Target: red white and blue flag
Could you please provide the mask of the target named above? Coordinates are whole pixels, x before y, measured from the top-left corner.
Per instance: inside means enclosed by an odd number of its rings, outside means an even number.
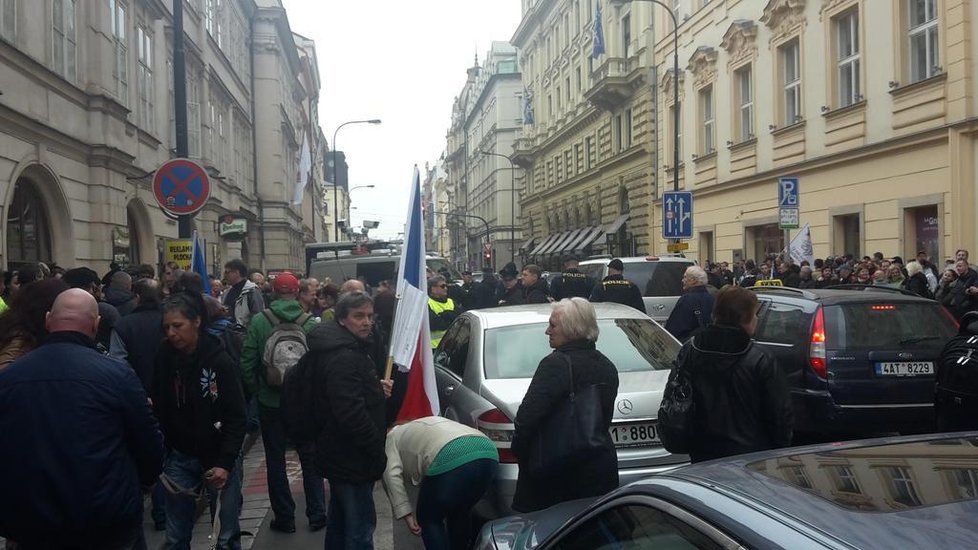
[[[398,299],[394,322],[390,352],[393,361],[401,371],[408,373],[408,383],[405,398],[397,417],[397,421],[405,421],[439,414],[440,409],[436,385],[431,345],[430,329],[428,320],[426,258],[424,242],[424,230],[419,170],[415,166],[412,184],[402,252],[396,289]]]

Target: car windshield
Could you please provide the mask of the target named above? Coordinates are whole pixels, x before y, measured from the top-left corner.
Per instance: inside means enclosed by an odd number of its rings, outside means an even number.
[[[670,369],[679,349],[679,344],[664,330],[649,319],[605,319],[598,321],[600,333],[596,348],[615,364],[619,372],[632,372]],[[486,379],[511,378],[531,378],[541,360],[552,352],[545,334],[547,323],[533,323],[524,325],[495,328],[486,331],[484,358]]]
[[[859,349],[902,348],[910,347],[923,348],[941,348],[957,331],[951,319],[936,302],[901,303],[897,302],[860,302],[826,307],[826,342],[830,348],[855,350]]]

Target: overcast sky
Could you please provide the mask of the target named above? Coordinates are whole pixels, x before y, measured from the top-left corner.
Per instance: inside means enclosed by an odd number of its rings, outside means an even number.
[[[337,134],[338,149],[345,152],[350,166],[350,186],[374,184],[376,188],[353,190],[353,227],[359,227],[364,219],[380,221],[378,229],[371,231],[371,236],[393,237],[403,230],[413,166],[423,171],[425,162],[435,163],[445,149],[453,99],[465,83],[467,67],[471,67],[477,50],[481,63],[493,40],[509,41],[520,21],[520,0],[377,0],[372,2],[333,0],[283,0],[292,30],[315,41],[322,84],[319,114],[324,135],[331,143],[336,126],[348,120],[380,118],[382,125],[347,125]]]

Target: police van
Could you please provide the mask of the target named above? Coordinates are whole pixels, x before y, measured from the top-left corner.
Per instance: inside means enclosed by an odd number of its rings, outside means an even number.
[[[647,314],[661,325],[665,323],[682,293],[682,279],[686,269],[695,264],[694,260],[678,255],[664,255],[660,256],[620,257],[624,265],[623,277],[637,285],[642,292]],[[596,282],[600,282],[608,273],[607,265],[612,258],[608,256],[600,259],[590,259],[581,261],[579,265],[580,271],[593,278]]]
[[[393,249],[374,249],[365,254],[358,254],[339,252],[332,257],[321,257],[311,261],[308,275],[321,281],[328,277],[333,283],[338,285],[349,279],[357,279],[362,278],[369,285],[375,287],[382,281],[386,280],[395,285],[402,256]],[[460,280],[461,276],[448,260],[442,257],[429,255],[426,259],[426,265],[434,274],[447,269],[451,276],[452,281]]]

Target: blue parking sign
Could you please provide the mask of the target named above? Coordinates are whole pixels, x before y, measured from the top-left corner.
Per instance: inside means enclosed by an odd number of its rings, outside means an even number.
[[[778,181],[778,186],[779,208],[797,208],[800,206],[799,201],[799,178],[795,177],[781,177]]]
[[[678,192],[664,192],[662,202],[663,209],[662,228],[664,239],[688,239],[692,237],[693,222],[692,218],[693,202],[692,192],[686,191]]]

